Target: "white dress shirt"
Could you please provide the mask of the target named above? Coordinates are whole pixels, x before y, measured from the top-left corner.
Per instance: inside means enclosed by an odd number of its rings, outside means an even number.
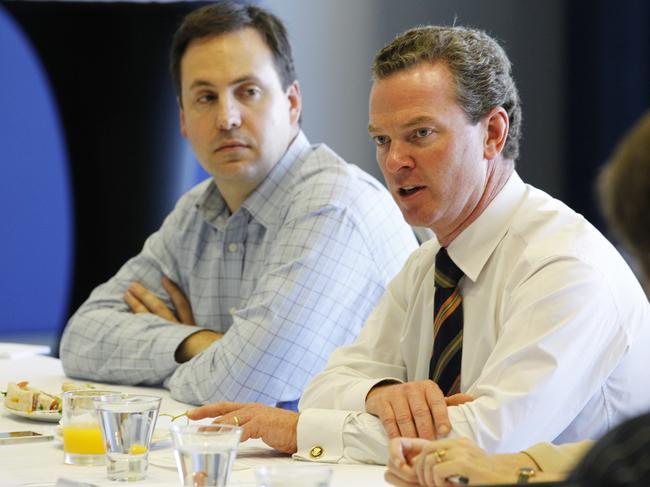
[[[597,437],[625,418],[650,408],[650,390],[647,386],[647,372],[650,368],[650,313],[648,301],[633,273],[612,245],[580,215],[543,192],[523,183],[515,172],[504,187],[479,218],[448,246],[449,255],[465,274],[460,283],[463,298],[464,330],[460,390],[473,396],[475,401],[448,409],[452,427],[451,437],[470,437],[489,452],[515,452],[542,441],[568,442]],[[335,462],[342,461],[385,462],[387,439],[380,421],[365,412],[365,398],[370,389],[381,380],[413,381],[427,379],[433,344],[433,304],[435,255],[441,246],[433,239],[417,250],[390,284],[381,301],[366,322],[357,341],[332,353],[326,369],[311,381],[301,399],[297,457],[309,459],[312,446],[319,446],[325,451],[317,460]]]

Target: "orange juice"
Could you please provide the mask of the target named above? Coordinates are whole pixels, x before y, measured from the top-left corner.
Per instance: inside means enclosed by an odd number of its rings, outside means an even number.
[[[63,431],[63,448],[66,453],[78,454],[99,455],[105,454],[104,442],[98,424],[92,423],[77,423],[64,426]]]

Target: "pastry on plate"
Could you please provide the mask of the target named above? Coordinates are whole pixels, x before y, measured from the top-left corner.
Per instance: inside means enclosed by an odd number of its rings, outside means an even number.
[[[27,381],[16,383],[9,383],[7,389],[4,403],[7,408],[17,411],[29,412],[38,411],[48,411],[59,412],[61,403],[59,398],[36,388],[29,387]]]

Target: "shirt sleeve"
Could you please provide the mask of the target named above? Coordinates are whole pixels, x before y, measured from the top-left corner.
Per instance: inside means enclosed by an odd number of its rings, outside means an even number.
[[[385,285],[378,265],[368,248],[365,237],[353,217],[345,209],[326,207],[291,218],[281,228],[261,271],[261,276],[246,303],[235,313],[232,325],[224,337],[200,354],[177,368],[165,383],[174,398],[181,401],[199,404],[221,400],[257,402],[273,405],[297,400],[308,380],[325,365],[328,356],[339,345],[350,341],[358,332],[365,318],[381,295]]]
[[[175,256],[179,214],[183,212],[183,205],[180,201],[178,206],[166,219],[160,229],[148,238],[140,254],[126,262],[115,276],[95,289],[87,300],[70,319],[62,336],[60,354],[65,373],[71,377],[126,384],[159,384],[174,371],[177,366],[174,355],[179,344],[188,336],[198,331],[197,327],[186,326],[170,322],[150,313],[132,314],[122,296],[131,283],[138,282],[155,294],[172,310],[173,306],[161,284],[163,274],[175,282],[181,282]]]
[[[411,267],[417,267],[417,252],[415,252],[391,282],[378,304],[366,321],[357,339],[351,345],[339,348],[333,352],[325,369],[310,381],[301,399],[299,407],[301,411],[308,408],[327,408],[357,411],[365,411],[365,398],[374,385],[386,380],[404,383],[407,379],[406,367],[402,358],[400,344],[408,304],[406,298],[413,281]]]
[[[450,437],[469,437],[487,451],[508,453],[522,450],[537,442],[554,440],[569,426],[599,389],[627,351],[627,334],[620,328],[620,318],[605,279],[586,264],[569,257],[545,262],[503,297],[505,304],[495,311],[503,316],[495,344],[477,380],[465,391],[476,399],[471,402],[448,408],[452,429]],[[415,280],[406,265],[390,285],[380,303],[367,321],[357,341],[350,346],[339,349],[332,356],[326,370],[315,377],[306,390],[300,404],[301,411],[311,408],[334,408],[361,412],[365,410],[365,398],[371,387],[385,378],[404,382],[408,379],[396,330],[404,323],[410,286]],[[345,449],[348,428],[353,428],[348,421],[341,432]],[[521,435],[521,425],[526,425],[526,435]],[[417,261],[410,260],[410,267],[417,268]]]
[[[539,443],[523,451],[534,460],[543,472],[556,473],[569,473],[594,444],[593,440],[585,440],[580,442],[557,445],[550,443]]]
[[[332,463],[359,463],[384,465],[387,461],[387,436],[380,421],[371,414],[349,411],[322,409],[306,409],[300,412],[297,433],[297,452],[292,456],[299,460]]]

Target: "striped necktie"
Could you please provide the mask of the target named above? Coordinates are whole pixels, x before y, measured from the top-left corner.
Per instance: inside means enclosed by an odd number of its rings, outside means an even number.
[[[463,325],[462,298],[457,284],[464,274],[454,263],[449,256],[445,248],[441,248],[436,256],[435,278],[434,313],[434,344],[429,371],[429,377],[436,382],[446,396],[454,394],[460,391],[460,380],[462,349]]]

